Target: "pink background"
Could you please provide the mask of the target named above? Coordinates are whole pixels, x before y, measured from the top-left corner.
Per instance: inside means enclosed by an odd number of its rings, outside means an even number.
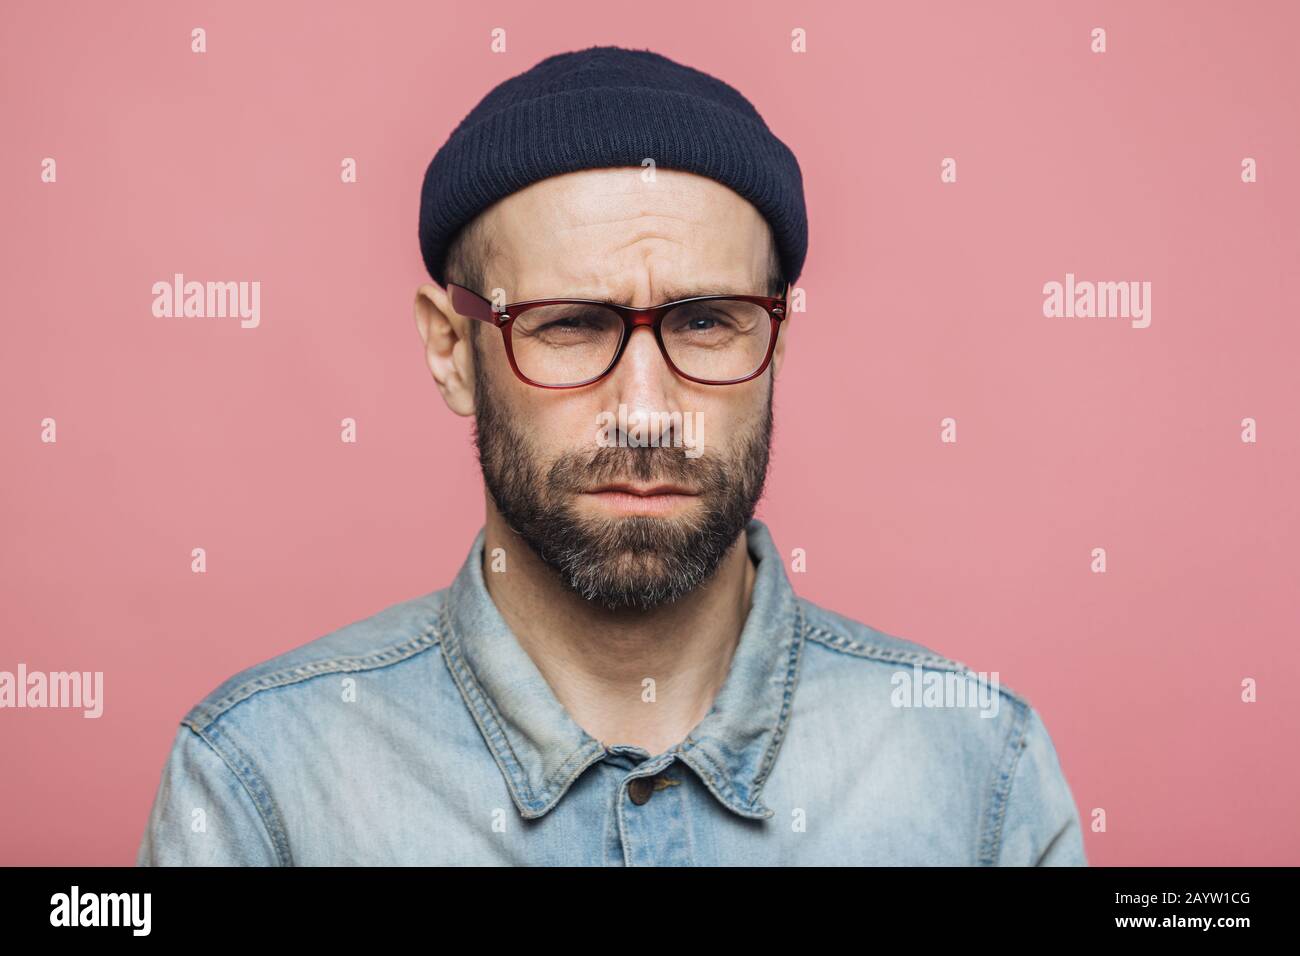
[[[573,3],[5,3],[0,38],[5,149],[0,152],[5,340],[0,352],[1,669],[105,671],[105,716],[58,710],[0,711],[0,864],[131,864],[178,719],[231,673],[451,580],[483,518],[468,421],[447,412],[425,367],[410,307],[424,273],[415,236],[420,177],[447,133],[491,86],[549,54],[601,42],[650,48],[724,78],[747,95],[800,158],[807,190],[811,244],[778,397],[773,472],[761,511],[782,550],[808,549],[808,572],[791,580],[811,600],[1000,676],[1043,712],[1083,817],[1105,807],[1109,830],[1084,837],[1092,864],[1300,864],[1297,564],[1300,387],[1296,296],[1300,73],[1295,54],[1300,7],[1290,3]],[[262,282],[262,321],[153,318],[150,285],[172,277]],[[1153,323],[1042,317],[1043,283],[1079,279],[1152,281]],[[340,419],[358,419],[359,444],[339,442]],[[208,29],[208,53],[190,53],[191,27]],[[1090,53],[1091,27],[1107,28],[1109,52]],[[957,418],[959,444],[941,444],[939,422]],[[43,417],[58,419],[58,444],[38,441]],[[489,53],[489,31],[506,27],[508,53]],[[1109,573],[1090,573],[1092,548],[1107,548]],[[958,159],[958,183],[940,183],[940,160]],[[345,156],[359,161],[359,183],[339,182]],[[207,548],[208,574],[190,573],[193,547]],[[791,28],[807,29],[808,53],[790,53]],[[1258,444],[1238,439],[1245,416],[1259,421]],[[1239,701],[1243,677],[1259,681],[1258,703]],[[39,181],[44,156],[58,160],[58,183]],[[1244,156],[1259,161],[1258,183],[1240,181]]]

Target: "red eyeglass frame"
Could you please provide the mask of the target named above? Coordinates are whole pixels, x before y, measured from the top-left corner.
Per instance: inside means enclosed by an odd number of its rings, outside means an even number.
[[[645,326],[651,328],[664,360],[676,374],[695,383],[709,385],[730,385],[750,381],[763,373],[769,365],[776,346],[780,325],[787,315],[787,298],[785,294],[778,297],[738,294],[722,294],[697,296],[643,308],[630,307],[592,299],[558,298],[526,300],[508,304],[498,313],[490,301],[471,289],[449,282],[445,285],[450,293],[453,308],[461,315],[487,323],[501,329],[509,365],[519,379],[532,386],[548,389],[570,389],[592,384],[606,377],[617,365],[637,327]],[[586,381],[564,385],[548,385],[531,380],[518,368],[513,351],[510,326],[520,314],[536,307],[564,304],[594,305],[614,311],[623,318],[624,330],[620,344],[606,369]],[[662,338],[661,327],[664,316],[674,307],[689,303],[709,300],[735,300],[760,305],[768,313],[771,323],[769,342],[763,361],[753,373],[741,378],[723,381],[701,379],[687,374],[677,367],[669,355]]]

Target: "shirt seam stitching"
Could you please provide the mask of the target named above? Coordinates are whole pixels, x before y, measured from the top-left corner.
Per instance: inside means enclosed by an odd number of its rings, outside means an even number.
[[[466,698],[472,718],[487,739],[495,759],[499,764],[505,762],[505,768],[512,796],[530,812],[538,811],[537,801],[531,787],[527,787],[527,796],[523,795],[519,777],[524,776],[523,766],[504,731],[500,717],[460,653],[458,635],[454,641],[443,640],[443,658],[456,684]],[[452,629],[449,620],[449,602],[445,602],[438,620],[440,636],[451,633]],[[491,723],[491,730],[483,726],[485,720]],[[502,744],[508,760],[503,760]]]
[[[964,663],[938,654],[919,651],[893,649],[856,640],[813,624],[808,624],[808,634],[817,642],[852,656],[875,659],[887,662],[907,661],[912,662],[928,662],[940,667],[965,671],[970,669]]]
[[[412,638],[406,638],[377,652],[360,656],[338,656],[275,671],[249,680],[239,685],[214,702],[198,704],[184,720],[197,731],[212,725],[236,706],[260,692],[293,685],[325,674],[359,672],[375,670],[411,659],[439,643],[439,638],[436,634],[436,613],[419,634]]]
[[[460,650],[460,639],[458,634],[454,642],[443,641],[443,658],[468,705],[473,719],[488,742],[498,765],[506,764],[505,769],[512,796],[528,814],[540,815],[558,799],[558,794],[567,788],[594,760],[605,748],[597,741],[580,747],[572,753],[553,771],[540,781],[540,792],[534,791],[529,777],[505,730],[501,716],[493,700],[484,690]],[[451,633],[450,610],[445,603],[440,625],[442,633]],[[491,724],[491,730],[487,730],[483,725],[484,720]],[[503,760],[502,747],[509,760]]]
[[[1029,723],[1029,707],[1027,703],[1016,700],[1016,718],[1003,750],[999,769],[994,777],[990,809],[984,823],[985,834],[981,842],[981,856],[979,862],[983,865],[996,865],[1002,850],[1003,827],[1021,755],[1027,745],[1026,736]]]
[[[219,746],[210,738],[206,728],[202,730],[189,721],[182,722],[223,762],[244,788],[255,808],[280,865],[292,866],[292,855],[279,810],[262,777],[246,754],[226,736],[218,731],[215,735],[224,746]]]
[[[795,612],[796,616],[792,646],[789,653],[786,677],[783,689],[782,707],[778,715],[777,723],[773,730],[773,738],[768,747],[758,774],[755,778],[753,800],[757,801],[769,774],[774,766],[777,754],[784,739],[785,729],[788,725],[794,694],[797,689],[802,650],[807,623],[802,607],[795,601]]]
[[[808,625],[809,638],[832,650],[862,659],[873,660],[884,663],[912,663],[960,673],[978,676],[976,672],[965,663],[935,653],[895,649],[855,640],[812,624]],[[999,684],[998,691],[1020,706],[1027,706],[1028,702],[1020,693],[1005,685]]]

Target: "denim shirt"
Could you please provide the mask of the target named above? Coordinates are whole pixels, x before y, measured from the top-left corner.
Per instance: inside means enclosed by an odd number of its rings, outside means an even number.
[[[184,716],[170,748],[136,862],[146,865],[1086,865],[1078,812],[1044,723],[1023,697],[923,647],[826,610],[795,595],[768,527],[756,518],[747,527],[748,549],[757,566],[751,606],[723,685],[707,715],[678,744],[659,754],[616,742],[606,748],[575,723],[509,629],[484,584],[482,528],[450,587],[394,605],[242,672],[221,684]]]

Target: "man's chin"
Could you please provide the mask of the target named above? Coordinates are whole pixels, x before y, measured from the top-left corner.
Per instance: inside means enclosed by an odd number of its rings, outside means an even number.
[[[564,532],[550,535],[551,563],[570,590],[592,603],[610,610],[627,609],[649,610],[673,602],[699,584],[700,561],[689,556],[693,521],[674,518],[641,515],[584,517],[569,511],[558,525]]]
[[[567,510],[561,524],[566,530],[566,537],[601,561],[612,561],[624,557],[642,557],[678,554],[688,543],[693,529],[699,528],[699,522],[692,514],[675,514],[667,515],[610,513],[598,507],[587,509],[579,507]]]
[[[616,568],[606,567],[594,571],[582,572],[565,578],[567,588],[590,604],[611,611],[635,610],[645,612],[673,603],[693,589],[674,579],[661,564],[620,565]]]

